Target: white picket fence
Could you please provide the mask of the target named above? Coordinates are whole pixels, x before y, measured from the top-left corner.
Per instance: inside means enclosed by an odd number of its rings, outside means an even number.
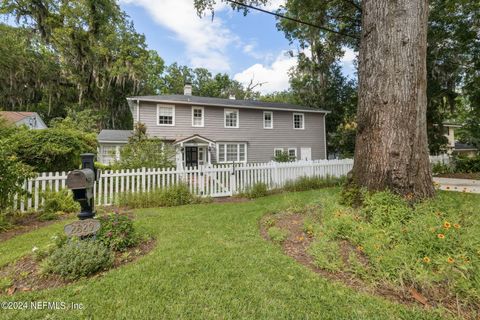
[[[340,177],[346,175],[351,169],[353,165],[353,159],[346,159],[342,160],[328,160],[302,161],[287,163],[259,163],[227,165],[203,166],[192,168],[172,168],[154,169],[146,168],[127,170],[107,171],[101,171],[94,187],[95,201],[97,205],[110,205],[115,204],[118,196],[123,193],[130,192],[146,192],[160,188],[165,188],[180,183],[186,183],[193,194],[201,196],[221,197],[234,195],[258,183],[265,183],[270,189],[283,187],[287,181],[295,180],[302,176],[313,177]],[[48,190],[57,191],[65,187],[67,172],[56,172],[54,173],[41,173],[38,177],[26,181],[24,185],[27,195],[16,197],[15,208],[24,211],[40,208],[44,200],[43,193]]]
[[[442,155],[430,156],[430,162],[433,164],[441,163],[442,164],[450,164],[451,160],[451,156],[447,154],[440,154]]]
[[[97,205],[110,205],[115,204],[118,196],[123,193],[134,192],[146,192],[160,188],[165,188],[180,183],[184,183],[188,185],[192,193],[201,196],[209,196],[214,197],[231,196],[247,189],[258,183],[265,183],[270,189],[283,187],[286,182],[295,180],[303,176],[312,177],[343,177],[353,168],[353,159],[344,159],[342,160],[327,160],[301,161],[285,163],[274,163],[226,164],[210,166],[203,166],[192,168],[161,168],[154,169],[146,168],[127,170],[107,171],[101,171],[94,187],[95,200]],[[24,188],[28,194],[16,197],[15,208],[24,211],[32,209],[36,210],[40,208],[44,200],[43,193],[48,190],[57,191],[65,187],[67,172],[56,172],[54,173],[41,173],[36,178],[25,181]],[[450,158],[446,155],[430,157],[432,163],[449,163]]]

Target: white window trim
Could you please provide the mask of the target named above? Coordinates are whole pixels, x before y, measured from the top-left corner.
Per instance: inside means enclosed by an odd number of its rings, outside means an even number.
[[[241,158],[240,157],[240,145],[244,145],[245,147],[245,159],[241,161],[239,160],[235,161],[237,163],[247,163],[248,157],[248,147],[247,143],[227,142],[218,142],[216,146],[216,155],[217,163],[232,163],[233,161],[227,161],[227,144],[236,144],[237,146],[237,159]],[[224,145],[224,161],[219,161],[219,145]]]
[[[192,106],[192,112],[191,110],[192,116],[192,127],[204,127],[205,112],[204,107],[198,106]],[[200,109],[202,110],[202,114],[201,125],[195,125],[194,122],[194,110],[196,109]]]
[[[273,152],[274,157],[276,157],[276,153],[277,151],[281,151],[283,153],[284,152],[284,148],[281,148],[277,147],[275,148],[274,149],[274,154]]]
[[[273,129],[274,126],[273,121],[273,112],[271,111],[264,111],[263,114],[263,128],[266,129]],[[265,124],[266,123],[265,120],[265,116],[268,112],[271,116],[271,127],[266,127]]]
[[[289,147],[287,151],[289,156],[290,156],[290,150],[294,150],[295,152],[295,161],[297,158],[297,148],[291,147],[290,149]]]
[[[305,128],[305,114],[303,113],[293,113],[292,118],[293,129],[298,130],[304,130]],[[295,115],[301,115],[302,117],[302,128],[295,128]]]
[[[156,113],[157,119],[157,126],[175,126],[175,117],[176,119],[175,105],[159,104],[157,104],[157,115]],[[160,107],[168,107],[172,108],[172,124],[160,124],[159,119],[159,113]]]
[[[224,128],[239,128],[240,117],[239,113],[239,109],[229,109],[225,108],[224,111]],[[227,112],[236,112],[237,114],[237,122],[235,127],[231,126],[227,126],[226,123],[226,116]]]

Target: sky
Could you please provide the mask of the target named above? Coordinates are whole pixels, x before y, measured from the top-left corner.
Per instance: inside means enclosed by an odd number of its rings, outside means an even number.
[[[253,79],[254,83],[264,83],[257,90],[264,94],[289,89],[288,71],[296,65],[296,58],[288,56],[288,51],[298,52],[298,46],[290,44],[281,31],[277,30],[275,17],[264,13],[252,11],[246,16],[239,12],[234,11],[224,3],[220,3],[215,6],[215,14],[214,19],[209,12],[203,17],[198,17],[193,4],[193,0],[119,0],[120,7],[131,17],[137,31],[144,34],[149,48],[157,51],[168,65],[174,62],[194,68],[199,67],[207,68],[214,73],[220,72],[229,74],[233,78],[246,85]],[[343,73],[348,76],[353,77],[354,71],[353,63],[356,54],[347,48],[341,61]],[[285,0],[272,0],[264,9],[273,11],[280,7]]]

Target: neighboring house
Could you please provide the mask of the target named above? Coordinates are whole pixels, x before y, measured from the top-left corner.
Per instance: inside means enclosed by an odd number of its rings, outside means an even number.
[[[468,156],[474,156],[478,150],[474,146],[466,144],[461,143],[455,140],[455,130],[462,127],[458,124],[448,123],[443,123],[443,127],[445,128],[445,135],[448,141],[447,146],[447,154],[456,154]]]
[[[8,122],[17,126],[25,125],[30,129],[46,129],[47,127],[46,125],[39,115],[35,112],[27,112],[5,111],[0,111],[0,117],[3,117]]]
[[[177,150],[176,159],[177,166],[193,166],[223,163],[270,162],[275,154],[282,151],[287,152],[294,158],[300,160],[326,159],[325,117],[328,111],[290,104],[191,96],[191,86],[185,85],[185,95],[140,96],[127,98],[135,124],[140,122],[146,125],[148,135],[160,138],[175,145]]]
[[[110,164],[116,160],[120,159],[120,149],[128,142],[129,138],[133,135],[133,131],[129,130],[102,130],[97,137],[98,145],[99,143],[97,161],[106,165]]]

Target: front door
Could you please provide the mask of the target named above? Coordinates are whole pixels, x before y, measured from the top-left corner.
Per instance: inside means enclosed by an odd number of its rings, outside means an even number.
[[[198,147],[185,147],[185,166],[188,167],[197,167],[198,165]]]
[[[311,148],[308,148],[302,147],[300,151],[301,151],[301,160],[308,161],[312,160],[311,159]]]

